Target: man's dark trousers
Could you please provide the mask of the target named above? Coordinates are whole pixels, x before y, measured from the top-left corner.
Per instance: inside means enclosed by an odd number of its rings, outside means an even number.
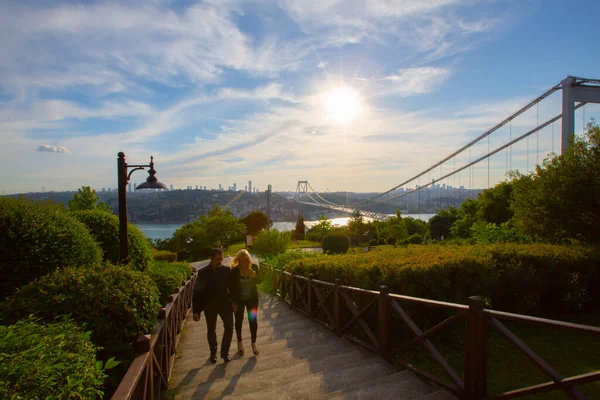
[[[228,302],[215,307],[215,305],[204,310],[207,327],[207,339],[210,347],[211,355],[216,355],[217,347],[216,329],[217,319],[217,314],[221,319],[224,326],[224,332],[222,337],[220,354],[222,358],[228,357],[233,333],[233,320],[232,305]]]

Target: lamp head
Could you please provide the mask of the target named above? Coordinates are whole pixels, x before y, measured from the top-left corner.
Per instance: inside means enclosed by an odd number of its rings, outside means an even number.
[[[159,180],[155,177],[156,171],[154,167],[153,157],[151,157],[150,168],[148,172],[149,176],[145,182],[137,186],[135,190],[144,189],[168,189],[167,185],[164,184],[158,181]]]

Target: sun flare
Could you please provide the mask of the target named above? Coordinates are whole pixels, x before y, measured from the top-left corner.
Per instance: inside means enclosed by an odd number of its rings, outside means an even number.
[[[360,99],[358,93],[354,90],[348,87],[343,86],[331,90],[326,96],[326,100],[325,102],[327,114],[330,120],[339,123],[347,123],[356,117],[360,112]]]

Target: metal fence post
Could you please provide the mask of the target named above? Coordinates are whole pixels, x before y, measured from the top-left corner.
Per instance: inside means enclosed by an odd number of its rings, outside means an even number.
[[[386,285],[380,286],[380,291],[378,301],[378,340],[379,344],[378,348],[378,352],[382,357],[386,358],[388,354],[389,348],[390,317],[388,300],[389,289]]]
[[[313,274],[309,274],[307,285],[307,289],[308,293],[307,296],[308,308],[307,313],[309,317],[312,317],[314,307],[313,302],[314,299],[313,286],[312,280],[314,279],[314,275]]]
[[[470,400],[478,400],[487,396],[487,335],[485,323],[482,312],[483,308],[483,300],[479,297],[470,297],[467,303],[469,307],[466,314],[465,347],[465,368],[464,373],[465,381],[464,398]]]
[[[296,275],[291,274],[289,278],[290,278],[290,308],[294,308],[295,304],[295,289],[294,276]]]

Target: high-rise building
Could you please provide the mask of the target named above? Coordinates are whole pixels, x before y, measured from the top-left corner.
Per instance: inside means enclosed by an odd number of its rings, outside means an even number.
[[[248,184],[248,192],[252,193],[252,181],[249,181]]]
[[[237,187],[236,183],[233,183],[233,191],[237,191]]]
[[[270,184],[268,184],[268,192],[271,193],[272,193],[272,185]]]
[[[222,186],[223,185],[219,184],[219,190],[222,190]]]
[[[245,192],[246,191],[248,191],[248,187],[246,184],[244,187]]]
[[[102,188],[101,191],[104,192],[106,191],[105,188]]]
[[[173,186],[171,183],[170,187],[170,191],[173,191],[174,189],[173,190]]]
[[[128,190],[131,194],[132,190],[132,185],[130,182],[128,185]]]
[[[202,188],[205,190],[207,190],[207,187],[205,186]]]

